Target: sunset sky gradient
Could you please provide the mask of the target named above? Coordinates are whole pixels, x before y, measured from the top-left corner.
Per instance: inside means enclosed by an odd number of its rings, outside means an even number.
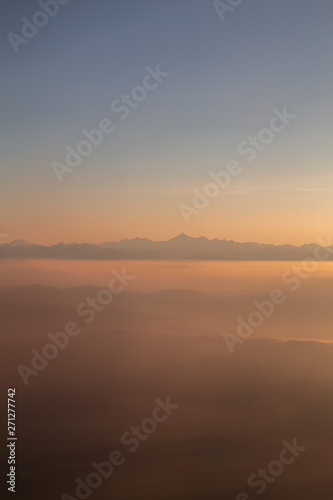
[[[0,25],[2,36],[2,95],[7,95],[2,104],[1,210],[0,233],[8,233],[8,242],[20,237],[35,243],[101,242],[139,236],[154,239],[168,239],[182,232],[192,235],[272,243],[303,244],[329,234],[333,219],[332,128],[333,105],[332,94],[333,59],[332,34],[333,3],[328,1],[291,0],[244,2],[221,22],[210,1],[168,0],[71,1],[15,55],[7,37],[8,30],[20,34],[22,15],[30,19],[39,7],[36,1],[4,0]],[[204,210],[186,225],[178,209],[180,203],[191,204],[193,188],[201,189],[209,180],[209,172],[223,169],[229,160],[239,160],[245,170]],[[103,117],[115,118],[116,129],[60,184],[51,167],[52,161],[64,162],[66,145],[74,147],[82,138],[81,129],[94,129]],[[238,144],[267,125],[274,109],[285,106],[298,117],[250,164],[237,153]],[[171,75],[122,122],[110,109],[111,102],[141,83],[148,65],[157,66]]]

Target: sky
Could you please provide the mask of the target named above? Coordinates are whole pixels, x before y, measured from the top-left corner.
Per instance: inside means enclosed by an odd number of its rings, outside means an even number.
[[[224,15],[222,21],[211,0],[70,0],[52,17],[35,14],[43,9],[36,1],[2,0],[0,25],[1,41],[1,161],[0,232],[4,241],[22,238],[30,242],[45,244],[80,242],[98,243],[126,238],[147,237],[155,240],[168,239],[183,232],[191,236],[217,237],[242,241],[301,244],[315,241],[330,234],[333,214],[332,121],[333,34],[332,27],[333,3],[329,0],[245,0]],[[251,163],[239,150],[240,145],[269,126],[275,110],[281,113],[284,108],[294,117],[260,149]],[[202,192],[211,179],[210,172],[224,171],[230,161],[237,161],[242,171],[198,210],[193,204],[194,190]],[[66,163],[66,146],[75,149],[84,138],[82,131],[96,129],[106,118],[112,122],[99,145],[93,145],[75,168]],[[126,113],[119,111],[119,101],[133,92],[138,100],[129,99]],[[22,17],[43,24],[46,16],[46,24],[31,33]],[[185,221],[180,206],[192,212]],[[61,163],[67,171],[55,174]],[[142,92],[143,80],[150,87]],[[157,69],[163,76],[152,76]]]

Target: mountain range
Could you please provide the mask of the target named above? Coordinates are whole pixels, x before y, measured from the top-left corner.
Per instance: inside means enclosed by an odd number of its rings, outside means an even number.
[[[250,260],[285,261],[302,260],[313,257],[320,244],[305,244],[301,246],[264,244],[252,242],[241,243],[230,240],[216,238],[211,240],[203,236],[195,238],[183,234],[166,241],[155,241],[145,238],[124,239],[118,242],[109,241],[101,244],[79,243],[64,244],[60,243],[49,246],[28,243],[24,240],[16,240],[10,243],[0,243],[0,258],[59,259],[123,260],[128,259],[157,260],[161,259],[182,260],[190,259],[195,260]],[[333,260],[333,245],[325,247],[323,245],[321,252],[326,251],[329,256],[328,260]]]

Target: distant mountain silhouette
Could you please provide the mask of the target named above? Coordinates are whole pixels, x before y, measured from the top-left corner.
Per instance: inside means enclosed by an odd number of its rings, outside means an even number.
[[[26,247],[32,245],[25,240],[21,239],[17,239],[13,241],[9,244],[9,245],[13,247]]]
[[[211,240],[204,237],[193,238],[182,233],[176,237],[166,241],[152,241],[146,238],[125,239],[118,242],[106,242],[99,245],[84,243],[80,244],[74,243],[68,244],[60,243],[50,246],[31,244],[23,240],[16,240],[10,243],[0,243],[0,258],[69,259],[141,259],[145,260],[152,259],[162,259],[183,260],[187,259],[198,260],[253,260],[284,261],[301,260],[313,257],[318,244],[307,244],[300,246],[263,244],[252,242],[241,243],[230,240],[216,238]],[[325,247],[330,249],[330,256],[328,260],[333,260],[333,247]]]

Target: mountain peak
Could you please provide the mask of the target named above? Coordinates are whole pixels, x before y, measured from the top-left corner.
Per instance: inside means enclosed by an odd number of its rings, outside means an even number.
[[[181,240],[189,240],[194,238],[190,237],[184,233],[180,233],[177,237],[171,239],[176,240],[174,239]]]
[[[184,243],[189,242],[194,240],[195,239],[189,236],[184,233],[180,233],[179,235],[168,240],[164,243],[171,242],[173,242],[177,244],[180,243]]]
[[[30,246],[31,244],[26,241],[27,240],[21,239],[15,239],[17,240],[13,240],[10,244],[10,246]]]

